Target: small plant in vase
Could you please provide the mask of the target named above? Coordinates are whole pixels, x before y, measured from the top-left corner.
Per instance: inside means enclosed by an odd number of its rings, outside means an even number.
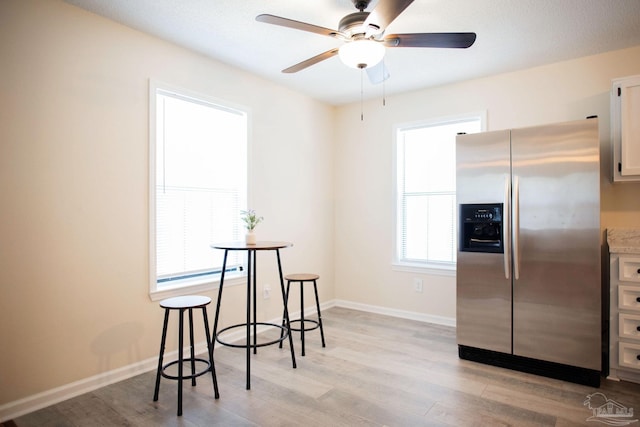
[[[246,237],[246,243],[250,245],[256,245],[256,237],[254,231],[255,227],[263,220],[263,217],[257,217],[255,210],[247,210],[241,211],[241,218],[244,223],[247,230]]]

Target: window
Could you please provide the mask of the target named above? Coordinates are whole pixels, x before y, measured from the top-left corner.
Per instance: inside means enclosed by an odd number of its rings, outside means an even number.
[[[396,247],[394,264],[402,266],[453,270],[455,267],[457,246],[456,213],[456,181],[455,138],[458,133],[473,133],[481,131],[483,120],[479,114],[451,119],[444,119],[397,127],[395,145]]]
[[[247,158],[248,120],[246,111],[223,105],[218,101],[152,81],[150,87],[150,268],[152,298],[156,299],[183,292],[185,288],[210,289],[218,278],[222,267],[223,253],[209,247],[213,242],[239,240],[241,236],[240,210],[247,207]],[[227,261],[227,270],[240,273],[242,263],[240,251],[233,251]]]

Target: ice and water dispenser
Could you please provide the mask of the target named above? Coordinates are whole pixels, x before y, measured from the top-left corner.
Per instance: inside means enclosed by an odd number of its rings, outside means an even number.
[[[467,252],[479,252],[500,253],[504,253],[503,238],[503,203],[496,203],[494,204],[460,204],[460,251]]]

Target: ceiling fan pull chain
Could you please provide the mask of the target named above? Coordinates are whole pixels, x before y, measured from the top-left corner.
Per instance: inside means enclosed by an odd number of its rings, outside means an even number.
[[[383,75],[382,88],[383,94],[382,103],[383,107],[386,106],[386,78],[384,78],[384,77],[386,70],[384,59],[383,59],[382,63],[383,71]]]
[[[360,93],[361,97],[361,121],[363,121],[363,81],[364,67],[360,67],[360,75],[361,85],[361,89]]]

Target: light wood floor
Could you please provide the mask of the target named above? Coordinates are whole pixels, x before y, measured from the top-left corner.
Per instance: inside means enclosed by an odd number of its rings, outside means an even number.
[[[593,413],[583,403],[588,394],[598,391],[620,404],[632,409],[640,416],[640,385],[603,379],[600,389],[578,385],[461,360],[457,356],[454,328],[435,325],[333,307],[323,313],[327,347],[322,349],[318,330],[307,334],[306,357],[300,357],[300,341],[295,333],[298,369],[292,369],[288,345],[281,349],[276,346],[260,348],[252,360],[252,390],[245,390],[245,350],[225,347],[215,348],[215,359],[221,398],[214,401],[211,376],[200,377],[196,387],[185,384],[183,417],[176,417],[177,387],[174,381],[162,379],[159,402],[152,402],[155,373],[150,372],[69,400],[14,420],[17,427],[38,426],[112,426],[116,425],[149,426],[370,426],[563,426],[606,425],[599,422],[586,422]]]

